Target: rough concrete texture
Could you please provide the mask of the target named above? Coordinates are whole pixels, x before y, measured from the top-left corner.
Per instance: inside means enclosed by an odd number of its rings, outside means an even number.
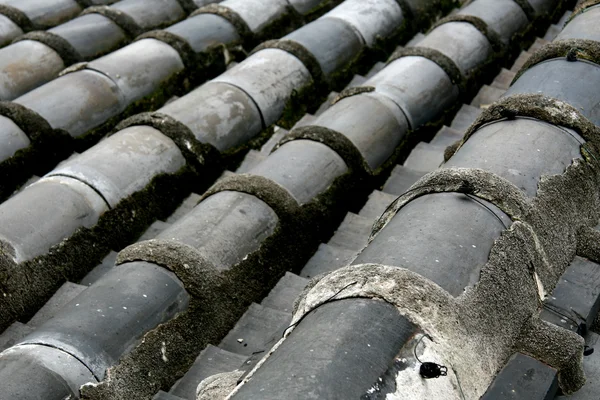
[[[568,59],[574,61],[578,59],[587,60],[596,64],[600,63],[600,43],[592,40],[584,39],[564,39],[547,44],[538,50],[528,59],[515,76],[513,83],[526,71],[534,65],[549,59],[566,57]]]
[[[83,61],[85,62],[79,62],[67,67],[61,71],[58,75],[60,77],[65,75],[69,73],[80,71],[86,69],[88,65],[88,62]]]
[[[254,195],[274,209],[279,221],[274,233],[263,241],[260,247],[231,268],[211,277],[212,266],[202,263],[195,250],[173,243],[155,240],[141,243],[124,250],[119,257],[119,262],[134,260],[150,260],[175,271],[193,296],[189,309],[185,313],[147,333],[140,344],[120,360],[119,364],[108,370],[106,380],[96,385],[85,386],[81,392],[83,400],[124,399],[149,399],[160,389],[166,390],[187,371],[197,355],[207,344],[218,342],[231,328],[253,301],[259,301],[287,270],[296,270],[302,267],[321,241],[337,227],[345,215],[345,211],[359,196],[346,196],[353,189],[364,190],[363,181],[350,171],[336,179],[328,189],[301,207],[286,189],[263,177],[243,174],[235,175],[218,182],[205,194],[204,198],[221,191],[232,190]],[[160,356],[163,341],[166,345],[169,362],[165,363]]]
[[[212,376],[205,379],[199,384],[197,391],[197,396],[196,400],[224,400],[227,396],[237,385],[238,380],[243,376],[244,372],[236,370],[231,372],[223,373]]]
[[[98,385],[85,387],[82,391],[82,399],[136,399],[149,398],[161,388],[168,388],[178,376],[183,375],[194,361],[196,355],[209,343],[217,341],[224,336],[242,314],[250,303],[259,299],[266,294],[264,289],[273,286],[276,281],[295,261],[291,255],[299,255],[307,240],[293,231],[302,225],[296,222],[302,213],[295,201],[287,191],[272,182],[260,177],[240,175],[218,184],[203,197],[224,190],[234,189],[255,195],[274,207],[280,222],[274,232],[258,249],[228,271],[218,272],[215,267],[206,262],[195,249],[182,244],[164,240],[152,240],[130,246],[119,254],[118,264],[133,260],[147,260],[163,266],[175,272],[193,297],[189,310],[145,335],[141,345],[125,356],[118,365],[110,369],[105,380]],[[167,343],[167,349],[176,353],[167,364],[159,357],[162,344]],[[145,371],[153,371],[150,378]]]
[[[140,344],[122,358],[118,364],[108,370],[104,381],[96,385],[83,387],[81,391],[82,399],[149,399],[160,389],[166,390],[189,369],[198,353],[209,343],[215,343],[225,336],[250,303],[259,299],[266,294],[263,285],[274,284],[289,266],[285,261],[289,254],[274,254],[274,250],[283,248],[277,230],[262,246],[228,271],[216,274],[208,263],[202,264],[195,250],[183,245],[162,240],[143,242],[125,250],[120,258],[123,263],[127,259],[152,259],[179,274],[185,286],[193,296],[187,311],[145,334]],[[265,260],[265,253],[272,257]],[[268,266],[261,264],[266,261]]]
[[[600,242],[600,231],[594,228],[590,227],[582,227],[578,233],[577,244],[577,255],[587,258],[597,263],[600,263],[600,246],[598,245]]]
[[[174,382],[188,370],[198,353],[209,343],[215,343],[225,336],[253,300],[257,301],[265,295],[265,287],[272,286],[290,265],[292,259],[289,244],[281,244],[281,236],[278,230],[256,251],[230,270],[211,278],[206,274],[189,272],[196,266],[184,252],[172,251],[168,243],[153,241],[137,246],[137,254],[131,254],[131,258],[155,258],[177,271],[185,271],[187,275],[181,280],[187,280],[185,285],[199,295],[198,299],[192,298],[188,311],[149,332],[143,338],[142,343],[120,360],[119,364],[108,370],[105,380],[98,385],[85,387],[81,390],[82,399],[149,399],[160,389],[167,390]],[[162,347],[166,348],[166,362],[161,356]],[[187,255],[193,254],[194,250],[188,250]],[[197,265],[198,257],[193,257]],[[198,281],[191,281],[194,276]]]
[[[273,250],[278,247],[266,242],[259,251],[249,256],[248,261],[234,267],[233,275],[237,275],[240,280],[230,279],[225,280],[231,282],[251,282],[245,287],[237,283],[232,287],[219,287],[210,290],[227,294],[236,293],[236,299],[224,299],[209,310],[206,303],[197,302],[184,314],[148,333],[144,339],[144,343],[123,358],[120,363],[109,371],[107,380],[98,385],[86,387],[82,392],[83,398],[96,399],[121,398],[125,399],[146,398],[154,393],[161,387],[168,387],[178,375],[182,374],[193,360],[194,349],[200,350],[208,341],[215,340],[236,320],[239,313],[255,294],[269,285],[262,281],[260,288],[251,286],[262,279],[259,275],[263,274],[269,278],[277,278],[277,270],[265,271],[265,265],[286,266],[293,262],[288,259],[294,258],[288,247],[280,245],[279,252]],[[168,363],[161,358],[161,349],[166,346]],[[336,202],[329,204],[314,207],[328,210]],[[259,271],[254,271],[248,266],[251,265]],[[146,376],[152,371],[152,377]],[[240,185],[242,191],[248,192]],[[298,229],[296,233],[304,230]],[[299,243],[295,246],[302,247]],[[280,263],[271,260],[282,261]],[[186,263],[178,263],[182,266]],[[251,291],[251,295],[245,294]]]
[[[444,151],[444,163],[447,162],[458,149],[461,143],[461,139],[458,139],[457,141],[453,143],[446,147]]]
[[[461,381],[453,368],[448,367],[447,376],[434,379],[423,379],[419,373],[421,364],[420,360],[426,362],[433,362],[447,367],[449,363],[444,354],[440,352],[437,344],[422,334],[417,334],[410,339],[396,357],[394,364],[367,392],[363,397],[364,400],[403,400],[408,398],[419,399],[432,399],[465,400],[461,393]],[[415,357],[414,352],[418,353],[419,361]]]
[[[532,323],[532,319],[539,313],[545,292],[551,289],[574,255],[574,234],[580,226],[590,226],[590,221],[598,216],[597,208],[598,200],[593,187],[597,180],[597,167],[576,159],[563,175],[541,178],[537,199],[529,200],[511,184],[497,177],[479,177],[486,186],[491,180],[501,188],[486,189],[473,188],[469,179],[455,179],[453,190],[470,193],[498,200],[515,215],[529,221],[516,220],[495,244],[487,264],[482,271],[479,284],[455,300],[436,285],[403,268],[369,265],[349,267],[312,282],[300,298],[294,320],[300,322],[302,317],[320,304],[331,300],[331,296],[343,289],[335,298],[358,297],[380,298],[395,305],[414,322],[422,326],[443,349],[439,354],[444,354],[461,377],[462,387],[470,399],[482,395],[495,375],[514,351],[525,351],[544,361],[558,366],[561,371],[560,382],[564,392],[572,392],[582,385],[580,358],[583,347],[582,340],[563,329]],[[565,214],[555,222],[555,207]],[[285,338],[269,352],[275,351]],[[507,193],[511,195],[509,200],[502,197]],[[554,258],[558,252],[565,252],[560,257]],[[266,357],[255,367],[260,368]],[[568,196],[574,189],[575,197]],[[566,235],[563,225],[568,227]]]
[[[460,385],[467,398],[477,398],[484,393],[496,374],[514,351],[523,347],[514,338],[519,337],[524,325],[538,309],[539,303],[537,288],[526,266],[503,281],[509,296],[519,292],[519,299],[528,299],[526,306],[502,301],[503,293],[496,294],[498,287],[493,287],[491,282],[481,283],[469,293],[456,299],[434,283],[407,269],[373,264],[345,267],[323,278],[301,298],[291,324],[299,323],[307,313],[330,299],[336,293],[335,299],[358,297],[382,299],[396,306],[401,313],[432,337],[435,359],[443,359],[451,374],[451,381],[455,381],[455,374],[460,377]],[[583,348],[583,340],[577,336],[561,330],[559,334],[562,343],[556,343],[556,337],[549,338],[543,335],[533,335],[540,341],[529,347],[536,348],[542,347],[547,354],[546,360],[558,362],[563,368],[562,373],[571,368],[575,373],[568,375],[570,384],[581,385],[578,360]],[[449,381],[439,380],[436,385],[398,386],[394,396],[399,398],[409,390],[419,395],[439,391],[449,385]],[[511,245],[524,243],[517,224],[498,241],[506,240]],[[525,252],[517,251],[510,256],[497,244],[491,255],[502,253],[503,261],[516,262]],[[410,371],[405,370],[399,372],[395,379],[405,383]],[[506,267],[505,263],[495,266],[490,263],[485,268],[499,270]],[[452,390],[447,395],[458,396],[458,391]],[[251,372],[243,382],[252,378]],[[490,299],[499,300],[499,304]]]

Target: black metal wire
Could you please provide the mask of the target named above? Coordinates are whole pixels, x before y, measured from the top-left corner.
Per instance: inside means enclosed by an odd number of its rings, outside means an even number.
[[[340,293],[347,288],[353,285],[358,283],[358,280],[347,285],[336,292],[336,293],[319,305],[311,310],[310,311],[310,312],[305,314],[297,321],[293,324],[284,329],[282,336],[282,338],[283,338],[288,330],[293,327],[299,324],[309,313],[314,311],[325,304],[329,303],[330,302]]]
[[[485,208],[496,217],[505,228],[506,229],[510,228],[509,227],[493,210],[482,201],[477,198],[477,197],[470,194],[464,193],[463,194],[479,204]]]
[[[450,192],[438,192],[441,193],[459,193],[463,194],[479,204],[485,208],[496,217],[507,230],[509,227],[492,209],[480,200],[475,196],[468,192],[473,190],[469,182],[464,181],[460,188],[456,191]],[[381,215],[374,224],[375,226],[381,219],[392,207],[400,198],[406,195],[423,188],[433,187],[435,185],[424,185],[409,190],[397,197],[394,201],[389,204]]]
[[[417,353],[417,349],[419,345],[425,337],[426,337],[431,340],[432,340],[430,336],[426,334],[423,334],[420,338],[417,343],[414,347],[413,352],[415,357],[418,362],[422,364],[423,362],[418,358]]]

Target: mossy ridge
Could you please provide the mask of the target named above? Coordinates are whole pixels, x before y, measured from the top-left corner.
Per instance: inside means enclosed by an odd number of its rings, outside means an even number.
[[[272,235],[263,241],[258,250],[249,254],[247,258],[222,274],[222,283],[212,288],[208,296],[216,300],[208,305],[193,299],[187,312],[147,333],[140,344],[131,352],[125,355],[115,367],[111,368],[110,377],[98,385],[82,388],[82,399],[149,399],[160,389],[168,390],[178,377],[186,373],[199,352],[208,344],[216,344],[223,338],[251,303],[261,301],[286,271],[300,271],[321,242],[328,239],[346,214],[346,209],[357,205],[362,196],[354,195],[363,182],[356,180],[354,176],[355,171],[350,171],[344,175],[337,178],[329,188],[307,204],[301,206],[301,212],[288,214],[288,218],[281,218]],[[174,362],[165,363],[160,356],[162,342],[176,354],[170,357]],[[235,178],[243,185],[244,177],[240,175]],[[365,194],[373,188],[363,189]]]
[[[518,94],[500,100],[485,110],[469,128],[455,151],[458,151],[471,136],[476,133],[479,128],[488,123],[506,119],[513,119],[520,116],[527,117],[547,122],[551,124],[573,129],[587,141],[586,151],[599,154],[596,150],[600,149],[600,129],[590,121],[574,107],[565,102],[546,96],[538,94]]]
[[[13,122],[26,134],[30,141],[30,146],[17,150],[14,155],[0,163],[0,200],[4,200],[23,184],[33,174],[43,175],[55,165],[57,159],[63,159],[69,155],[73,140],[67,132],[57,129],[53,129],[47,121],[36,112],[14,102],[0,102],[0,114]],[[33,164],[31,160],[37,161]]]
[[[600,65],[600,44],[596,41],[584,39],[565,39],[563,40],[555,41],[544,46],[538,50],[527,60],[523,66],[517,73],[511,84],[513,84],[530,68],[542,62],[557,58],[565,58],[574,61],[581,59]]]
[[[587,12],[589,8],[596,6],[600,4],[600,0],[584,0],[579,2],[573,11],[573,12],[567,21],[566,20],[565,26],[568,24],[575,18],[581,14]]]
[[[2,182],[6,182],[0,190],[0,200],[6,198],[17,189],[31,176],[32,172],[41,175],[46,173],[60,161],[73,152],[82,152],[95,144],[108,133],[122,120],[142,112],[156,110],[163,106],[171,97],[184,95],[192,89],[207,80],[216,76],[225,70],[225,52],[233,52],[239,56],[238,43],[233,43],[228,46],[220,45],[212,46],[203,52],[196,54],[194,62],[195,67],[190,70],[186,69],[172,76],[158,87],[153,93],[129,105],[120,113],[110,118],[99,126],[88,131],[73,141],[69,141],[68,139],[52,142],[55,136],[49,137],[45,142],[45,146],[38,149],[23,149],[17,152],[14,156],[0,164],[0,174],[4,174],[8,178]],[[35,157],[36,165],[35,171],[26,167]]]
[[[310,22],[318,18],[331,10],[340,4],[345,0],[327,0],[321,2],[316,6],[304,15],[304,19],[308,22]]]
[[[388,272],[405,276],[407,270],[401,264],[389,269],[383,265],[374,267],[387,270],[373,273],[370,266],[365,280],[352,273],[360,270],[361,266],[347,267],[321,279],[335,284],[334,291],[351,281],[367,282],[369,276],[376,276],[375,286],[363,292],[360,287],[351,287],[341,297],[377,297],[396,305],[404,315],[434,337],[447,342],[445,353],[458,356],[458,349],[469,349],[467,355],[474,358],[472,363],[453,362],[463,377],[483,371],[486,379],[491,380],[515,351],[525,353],[557,369],[559,373],[559,384],[566,395],[573,392],[585,382],[581,365],[584,340],[574,333],[562,328],[544,323],[538,318],[542,307],[539,285],[550,294],[575,255],[583,256],[579,249],[592,246],[594,255],[600,254],[596,233],[581,247],[582,229],[593,230],[599,217],[598,181],[600,176],[600,162],[590,163],[577,159],[561,174],[541,177],[537,196],[529,198],[518,188],[503,178],[483,170],[466,168],[451,168],[439,170],[425,176],[412,187],[416,190],[406,194],[391,213],[412,199],[428,193],[461,191],[465,180],[469,182],[479,197],[492,202],[510,215],[514,221],[495,242],[487,262],[481,270],[479,283],[439,310],[439,290],[417,290],[411,299],[410,293],[398,293],[398,297],[387,297],[386,288],[398,289],[398,285],[380,285]],[[478,397],[486,390],[488,381],[465,379],[462,383],[465,393]],[[484,359],[479,358],[482,350],[489,356]],[[312,281],[311,288],[323,284]],[[312,308],[318,304],[312,299],[310,303]],[[376,224],[375,231],[385,225]],[[383,223],[392,217],[383,216]],[[302,315],[294,315],[295,322]],[[299,303],[306,305],[306,298]],[[404,278],[395,282],[405,282]],[[468,338],[478,338],[475,342]],[[410,289],[411,285],[402,286]]]
[[[117,206],[103,214],[94,228],[80,228],[72,235],[53,247],[45,254],[16,265],[3,256],[0,260],[0,286],[6,295],[0,298],[0,331],[6,329],[15,319],[25,323],[54,293],[66,280],[77,282],[88,272],[102,261],[108,252],[112,250],[117,251],[137,239],[153,221],[169,216],[190,192],[205,188],[208,182],[199,182],[197,177],[185,167],[175,174],[162,174],[154,177],[144,189],[122,200]]]
[[[85,8],[80,15],[81,16],[89,14],[99,14],[112,21],[120,28],[124,31],[129,40],[132,40],[139,35],[143,33],[143,30],[131,16],[121,11],[106,5],[98,5]],[[168,24],[163,24],[164,25],[170,25]]]
[[[23,32],[27,32],[32,31],[35,29],[45,29],[40,26],[34,24],[24,12],[12,6],[3,4],[0,7],[0,14],[6,17],[16,24]]]

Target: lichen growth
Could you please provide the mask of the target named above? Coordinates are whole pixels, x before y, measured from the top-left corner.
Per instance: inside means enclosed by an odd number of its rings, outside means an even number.
[[[154,220],[164,218],[174,211],[185,196],[191,192],[195,185],[202,187],[202,183],[196,181],[188,169],[184,167],[176,174],[162,174],[153,178],[146,188],[122,200],[117,206],[103,214],[93,228],[80,228],[71,236],[50,248],[49,252],[16,265],[11,257],[3,254],[0,258],[0,286],[5,295],[0,297],[0,330],[4,330],[15,320],[26,322],[54,293],[66,280],[77,282],[88,272],[99,263],[110,250],[118,250],[137,239]]]
[[[488,123],[504,119],[513,119],[518,116],[529,117],[575,130],[579,134],[587,141],[585,148],[589,154],[597,154],[600,143],[600,129],[581,114],[579,110],[567,103],[541,94],[519,94],[501,99],[485,110],[468,129],[460,143],[456,148],[455,152],[459,150],[464,144],[479,128]]]
[[[547,44],[538,50],[531,56],[517,73],[512,83],[513,85],[522,75],[522,74],[533,66],[549,59],[558,58],[569,57],[574,60],[579,59],[587,60],[596,64],[600,64],[600,44],[596,41],[584,39],[564,39]]]

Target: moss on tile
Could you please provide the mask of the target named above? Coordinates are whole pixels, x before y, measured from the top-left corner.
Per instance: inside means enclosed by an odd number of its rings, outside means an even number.
[[[456,63],[449,57],[437,50],[424,47],[415,46],[413,47],[400,48],[394,52],[388,61],[388,65],[400,58],[413,56],[425,58],[435,63],[446,72],[452,83],[458,87],[463,94],[466,90],[467,83]]]
[[[27,136],[31,142],[28,147],[18,150],[14,155],[0,163],[0,200],[6,199],[29,178],[34,174],[42,175],[55,165],[56,161],[67,157],[71,152],[73,141],[69,134],[61,130],[54,130],[46,120],[34,111],[14,102],[0,102],[0,114],[14,122]]]
[[[286,8],[286,12],[281,15],[276,19],[272,21],[269,25],[258,32],[255,32],[252,39],[252,47],[258,45],[266,40],[283,36],[303,26],[305,22],[304,18],[296,12],[294,8],[289,5]]]
[[[217,169],[220,159],[219,151],[212,145],[205,143],[200,143],[188,127],[171,116],[157,112],[147,112],[138,114],[123,121],[116,127],[114,133],[132,126],[141,125],[150,126],[158,130],[173,141],[182,153],[190,169],[197,174],[201,174],[203,168],[210,166]]]
[[[278,39],[274,40],[269,40],[262,43],[253,50],[250,55],[254,54],[259,51],[266,49],[278,49],[286,52],[296,57],[307,68],[311,75],[313,80],[318,87],[320,87],[325,84],[325,77],[318,61],[305,47],[295,41],[284,39]]]
[[[569,104],[559,100],[539,94],[518,94],[499,100],[484,111],[466,132],[456,151],[482,126],[488,123],[504,119],[513,119],[518,116],[529,117],[575,130],[588,142],[585,146],[587,152],[591,154],[597,154],[600,147],[600,129],[586,118],[574,107]]]
[[[343,2],[345,0],[325,0],[322,1],[312,9],[305,13],[303,17],[308,22],[313,21],[334,8]]]
[[[535,18],[535,11],[531,5],[527,0],[515,0],[515,1],[523,11],[527,17],[528,21],[533,21]]]
[[[584,39],[565,39],[547,44],[538,50],[527,60],[523,66],[517,73],[511,84],[514,84],[522,75],[526,71],[533,66],[544,61],[557,58],[565,58],[570,61],[576,61],[579,59],[586,60],[596,64],[600,64],[600,44],[596,41]]]
[[[331,235],[345,215],[346,209],[360,201],[359,191],[367,193],[365,182],[358,178],[355,170],[335,179],[329,188],[307,204],[300,206],[286,190],[277,184],[260,176],[244,175],[235,175],[219,182],[205,194],[204,198],[223,190],[231,190],[252,194],[269,204],[279,217],[279,222],[272,235],[262,242],[257,250],[247,255],[244,260],[218,275],[214,273],[216,269],[205,262],[197,251],[187,247],[180,252],[181,245],[167,241],[157,240],[137,244],[127,249],[119,255],[120,262],[143,260],[159,263],[168,268],[177,271],[185,286],[198,296],[193,298],[188,311],[147,333],[140,344],[120,360],[119,364],[110,369],[107,379],[97,385],[82,388],[82,399],[149,399],[159,390],[166,390],[189,369],[195,358],[207,344],[216,344],[226,335],[252,302],[259,302],[288,270],[299,271],[321,242]],[[166,342],[169,363],[165,363],[161,358],[160,347]],[[198,262],[200,271],[207,271],[206,275],[192,271]]]
[[[190,16],[191,17],[202,14],[212,14],[217,15],[225,19],[231,23],[241,38],[244,47],[251,48],[254,34],[253,33],[247,24],[239,14],[227,7],[214,3],[202,7],[193,12]]]
[[[195,4],[193,0],[177,0],[177,1],[181,6],[186,13],[190,14],[197,9],[199,7]]]
[[[137,239],[153,221],[169,216],[188,194],[206,184],[185,167],[175,174],[162,174],[155,177],[144,189],[122,200],[117,206],[103,214],[93,229],[81,228],[72,235],[51,248],[47,253],[16,265],[9,255],[0,256],[0,288],[4,294],[0,299],[0,331],[16,320],[26,322],[54,293],[64,281],[68,280],[76,282],[100,262],[110,250],[118,250]],[[211,179],[215,176],[203,176],[202,179]]]
[[[435,24],[433,26],[430,31],[444,24],[454,22],[462,22],[469,23],[482,33],[487,38],[495,53],[501,53],[506,46],[502,41],[497,33],[490,29],[485,21],[478,17],[470,15],[455,14],[444,18],[440,20]]]
[[[0,7],[0,14],[5,16],[8,18],[18,26],[25,32],[31,31],[37,28],[23,11],[9,5],[2,4]]]
[[[310,83],[299,88],[293,89],[290,98],[288,99],[280,117],[276,124],[286,129],[291,129],[294,125],[307,111],[311,104],[319,104],[325,97],[325,91],[323,87],[316,87],[312,78]]]
[[[354,265],[334,272],[311,283],[298,302],[293,322],[301,320],[303,316],[336,294],[336,299],[356,297],[378,298],[395,305],[401,313],[431,336],[461,376],[461,384],[466,396],[476,398],[483,394],[495,375],[514,352],[521,351],[559,370],[559,384],[565,395],[576,391],[585,382],[582,367],[583,339],[574,333],[539,320],[543,297],[552,290],[575,256],[579,241],[577,232],[594,226],[600,216],[600,194],[598,190],[600,164],[575,159],[563,174],[541,177],[537,197],[530,199],[507,181],[483,170],[456,168],[439,170],[425,176],[413,186],[417,190],[402,197],[411,198],[438,191],[463,192],[464,181],[469,182],[470,193],[496,204],[516,220],[495,242],[486,265],[481,269],[479,283],[455,299],[438,286],[410,270],[410,265],[383,266],[374,264]],[[382,225],[375,226],[375,235]]]
[[[372,86],[358,86],[356,87],[352,87],[345,89],[336,96],[331,103],[331,106],[335,105],[335,104],[343,99],[357,95],[363,93],[368,93],[373,92],[377,89]]]
[[[114,22],[119,27],[124,31],[131,41],[141,34],[145,31],[136,23],[134,19],[127,14],[117,9],[104,5],[100,5],[98,6],[94,6],[88,7],[80,14],[81,16],[89,14],[98,14],[103,16]]]
[[[18,37],[16,41],[30,40],[39,42],[53,49],[60,57],[66,66],[68,66],[83,61],[82,57],[74,47],[65,39],[58,35],[48,31],[33,31],[35,32],[30,32]]]
[[[568,24],[575,18],[581,14],[585,12],[590,8],[600,4],[600,0],[584,0],[579,2],[567,21],[565,25]]]
[[[310,140],[324,144],[338,154],[353,172],[371,175],[373,173],[358,149],[346,136],[341,133],[331,129],[315,125],[304,126],[294,129],[287,135],[274,147],[273,152],[286,143],[296,140]]]

